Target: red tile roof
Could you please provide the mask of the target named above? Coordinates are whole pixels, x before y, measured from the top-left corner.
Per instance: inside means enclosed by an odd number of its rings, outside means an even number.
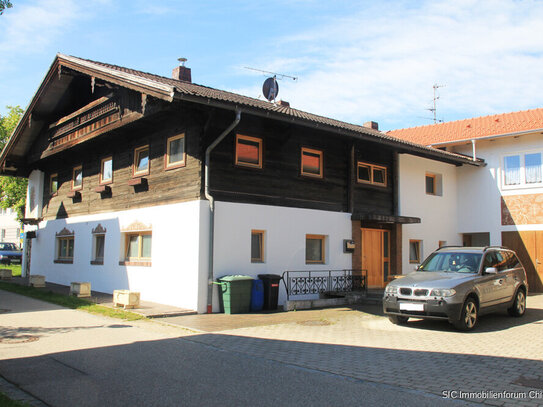
[[[387,132],[387,135],[420,144],[427,145],[435,145],[443,143],[452,143],[456,141],[468,141],[474,139],[491,136],[498,136],[543,129],[543,108],[485,116],[468,119],[410,128],[394,130]]]

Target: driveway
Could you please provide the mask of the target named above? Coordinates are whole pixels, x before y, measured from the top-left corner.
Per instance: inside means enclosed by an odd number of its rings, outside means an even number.
[[[527,405],[543,405],[543,295],[529,296],[527,314],[521,318],[512,318],[505,313],[481,317],[476,331],[466,333],[456,331],[448,322],[412,320],[405,326],[395,326],[381,315],[380,308],[373,306],[307,311],[300,311],[292,313],[292,320],[288,321],[289,313],[282,321],[277,317],[264,326],[251,326],[229,330],[219,325],[220,333],[192,336],[190,340],[233,352],[239,352],[257,357],[367,381],[423,391],[443,397],[458,398],[495,405],[503,405],[523,403]],[[201,315],[171,319],[180,324],[187,317],[185,325],[195,328],[208,327],[206,320],[214,317]]]
[[[251,315],[200,315],[167,319],[172,325],[156,322],[123,322],[63,308],[0,291],[0,319],[0,375],[52,406],[85,405],[237,405],[241,404],[274,405],[462,405],[458,398],[491,405],[543,405],[543,349],[541,345],[543,330],[543,296],[528,297],[528,314],[521,320],[502,315],[482,317],[477,331],[462,334],[443,322],[414,321],[405,326],[395,326],[379,314],[379,308],[343,308],[274,314],[257,318]],[[179,325],[195,329],[198,324],[199,332],[183,329]]]

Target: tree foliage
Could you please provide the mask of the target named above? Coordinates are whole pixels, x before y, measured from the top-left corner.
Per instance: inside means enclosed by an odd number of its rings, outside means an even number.
[[[25,206],[27,185],[27,179],[14,177],[2,176],[0,178],[0,207],[5,208],[11,208],[15,209],[20,220],[22,218]],[[6,116],[0,116],[0,148],[3,149],[13,131],[18,123],[24,112],[19,106],[6,106],[10,110]]]
[[[10,0],[0,0],[0,15],[2,15],[5,9],[10,8],[12,8],[12,4]]]

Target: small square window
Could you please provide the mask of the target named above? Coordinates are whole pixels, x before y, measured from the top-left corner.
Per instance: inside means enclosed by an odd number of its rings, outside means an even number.
[[[542,172],[543,174],[542,159],[542,153],[531,153],[525,155],[525,180],[526,184],[542,183],[543,179]]]
[[[306,263],[309,264],[315,263],[318,264],[325,264],[325,243],[326,235],[311,235],[307,234],[306,237]]]
[[[264,263],[264,236],[265,232],[261,230],[251,230],[251,263]]]
[[[140,176],[149,174],[149,145],[143,146],[135,149],[134,155],[133,176]]]
[[[385,185],[386,183],[386,171],[384,168],[378,167],[373,167],[373,183],[376,184]]]
[[[126,244],[125,249],[125,260],[129,262],[131,261],[146,260],[150,260],[151,258],[152,234],[149,232],[138,232],[136,233],[127,233],[125,239]]]
[[[58,174],[52,174],[50,177],[50,195],[56,195],[58,191]]]
[[[83,176],[82,171],[82,166],[78,166],[73,169],[72,182],[72,190],[78,190],[82,189]]]
[[[102,159],[101,163],[100,180],[100,184],[105,184],[112,183],[113,181],[113,169],[112,156]]]
[[[438,244],[439,248],[443,247],[447,245],[447,241],[444,241],[440,240]]]
[[[241,135],[237,134],[236,139],[235,164],[240,166],[244,166],[258,168],[262,168],[262,139],[258,138]]]
[[[165,165],[166,169],[169,169],[181,167],[185,165],[185,134],[180,135],[171,137],[167,139],[167,149],[165,159]]]
[[[436,195],[436,179],[435,175],[431,174],[426,174],[425,179],[426,190],[426,194],[432,195]]]
[[[418,240],[409,240],[409,262],[412,263],[420,263],[421,261],[421,249],[422,241]]]
[[[301,174],[305,176],[317,177],[322,178],[323,176],[323,151],[306,148],[301,148]]]

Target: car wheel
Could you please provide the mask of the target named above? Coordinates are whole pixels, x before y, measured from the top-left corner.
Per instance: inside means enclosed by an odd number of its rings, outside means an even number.
[[[478,319],[478,311],[476,301],[472,298],[468,298],[465,302],[463,306],[461,316],[459,320],[454,324],[457,329],[465,331],[468,331],[473,329],[477,323]]]
[[[407,323],[409,318],[408,317],[393,315],[389,315],[388,317],[390,321],[391,322],[396,325],[406,324]]]
[[[509,314],[512,316],[516,317],[520,317],[524,315],[526,310],[526,298],[525,291],[521,288],[516,292],[515,299],[515,300],[512,307],[508,309]]]

